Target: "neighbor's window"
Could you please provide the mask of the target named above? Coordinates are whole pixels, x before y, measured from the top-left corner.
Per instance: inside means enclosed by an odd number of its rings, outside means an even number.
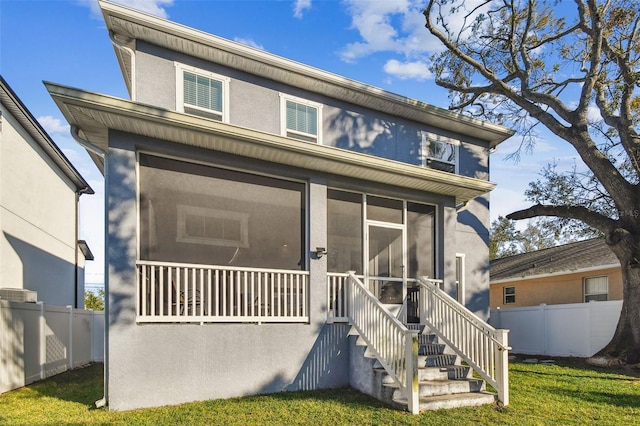
[[[322,105],[298,98],[290,97],[281,94],[282,105],[281,109],[282,121],[282,134],[285,136],[310,142],[321,142],[320,120]]]
[[[595,301],[608,301],[608,276],[602,276],[600,277],[590,277],[584,279],[584,302]]]
[[[504,304],[512,304],[516,302],[515,287],[511,286],[512,287],[504,287]]]
[[[454,173],[457,172],[458,142],[448,138],[444,138],[440,136],[426,132],[422,132],[422,138],[420,159],[423,167],[427,167],[438,170]]]
[[[177,111],[182,112],[216,120],[228,122],[228,115],[227,100],[229,79],[216,74],[180,64],[176,64],[177,76]]]

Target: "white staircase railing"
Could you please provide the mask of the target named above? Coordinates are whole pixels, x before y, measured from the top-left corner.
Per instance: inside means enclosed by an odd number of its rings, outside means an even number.
[[[509,404],[508,369],[508,330],[497,330],[479,318],[469,310],[439,288],[439,280],[430,280],[422,277],[419,281],[419,298],[420,323],[426,325],[446,344],[453,350],[498,392],[498,399],[504,406]]]
[[[413,414],[419,414],[418,351],[418,332],[407,328],[381,305],[378,299],[369,291],[355,274],[350,272],[347,279],[347,307],[352,326],[356,329],[360,336],[375,355],[380,363],[394,380],[407,399],[408,409]]]

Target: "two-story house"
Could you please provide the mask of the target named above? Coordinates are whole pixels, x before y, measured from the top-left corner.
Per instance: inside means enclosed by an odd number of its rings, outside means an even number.
[[[488,313],[488,194],[495,185],[489,181],[489,150],[513,134],[507,129],[459,115],[309,66],[118,5],[100,1],[106,25],[131,98],[126,100],[49,83],[46,87],[70,124],[77,139],[85,146],[105,175],[107,230],[107,314],[106,397],[112,409],[124,409],[271,392],[354,385],[353,350],[348,336],[352,320],[345,314],[347,270],[352,272],[390,312],[409,320],[416,307],[406,301],[418,277],[442,278],[445,290],[481,317]]]
[[[48,305],[84,307],[84,261],[94,259],[85,241],[79,240],[79,199],[82,194],[93,194],[93,190],[58,147],[4,79],[0,76],[0,292],[0,299],[19,301],[42,301]]]

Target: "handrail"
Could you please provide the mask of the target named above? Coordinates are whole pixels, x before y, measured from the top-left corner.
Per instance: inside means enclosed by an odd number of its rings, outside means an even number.
[[[438,286],[434,281],[424,277],[419,279],[420,292],[419,297],[420,318],[421,322],[431,328],[433,333],[453,350],[481,376],[498,391],[498,398],[503,405],[508,405],[509,401],[508,376],[508,351],[512,348],[508,346],[508,330],[497,330],[481,319],[442,290]]]
[[[353,272],[349,272],[347,290],[349,315],[352,325],[390,376],[397,384],[407,399],[408,410],[415,415],[419,412],[418,353],[418,332],[407,328],[383,307],[378,298],[373,295]]]

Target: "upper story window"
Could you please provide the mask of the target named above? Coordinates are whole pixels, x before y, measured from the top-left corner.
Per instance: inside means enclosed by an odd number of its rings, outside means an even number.
[[[229,78],[206,71],[176,63],[176,75],[177,99],[176,101],[177,111],[225,122],[228,122],[228,94]]]
[[[321,121],[322,105],[302,99],[288,96],[281,94],[281,122],[282,135],[285,136],[310,142],[321,142]]]
[[[590,277],[584,279],[584,302],[595,301],[608,301],[608,276],[601,276],[599,277]]]
[[[421,166],[452,173],[457,173],[458,165],[458,154],[459,142],[455,140],[437,135],[427,132],[422,132],[421,150],[420,157],[423,165]]]

